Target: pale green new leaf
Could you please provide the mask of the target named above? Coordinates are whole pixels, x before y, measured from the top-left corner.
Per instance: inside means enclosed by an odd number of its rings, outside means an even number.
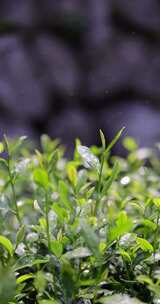
[[[104,151],[106,148],[106,140],[103,132],[102,131],[101,129],[100,131],[100,135],[103,149]]]
[[[34,277],[35,276],[31,273],[27,274],[25,274],[17,278],[16,283],[19,284],[20,284],[30,279],[33,279]]]
[[[110,152],[113,147],[117,142],[121,136],[123,132],[125,129],[125,127],[123,127],[116,135],[112,141],[108,146],[105,152],[106,155]]]
[[[0,142],[0,152],[1,154],[4,150],[4,146],[2,142]]]
[[[22,241],[23,241],[25,234],[25,225],[22,225],[18,231],[17,233],[16,240],[16,246],[18,246],[18,244]]]
[[[52,240],[51,243],[51,250],[54,255],[58,258],[62,255],[63,251],[63,246],[62,242],[61,242],[58,240]]]
[[[64,181],[60,180],[59,183],[59,192],[61,203],[63,203],[63,204],[66,208],[71,210],[72,212],[73,207],[72,209],[72,205],[69,198],[69,189],[67,185]]]
[[[143,238],[137,237],[137,239],[136,240],[139,247],[140,248],[144,251],[149,251],[153,252],[154,251],[153,247],[147,240]]]
[[[11,256],[13,256],[13,250],[14,252],[13,246],[10,240],[7,238],[1,235],[0,236],[0,246],[1,244],[3,248],[7,250],[8,254]]]
[[[38,168],[34,170],[33,175],[34,182],[38,184],[40,186],[44,188],[47,188],[49,183],[48,175],[46,171],[44,169]]]

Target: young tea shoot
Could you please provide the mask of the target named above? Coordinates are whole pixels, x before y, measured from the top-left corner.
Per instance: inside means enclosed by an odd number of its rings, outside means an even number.
[[[10,141],[5,135],[0,145],[0,290],[0,304],[8,304],[103,304],[115,304],[119,303],[128,304],[160,304],[160,168],[160,161],[158,155],[158,149],[139,148],[135,140],[130,137],[124,137],[122,143],[127,152],[125,158],[113,155],[112,149],[124,132],[124,128],[117,133],[111,143],[108,143],[102,131],[100,131],[101,147],[86,147],[77,139],[72,160],[67,160],[64,153],[64,149],[57,140],[52,140],[46,135],[41,136],[41,148],[34,150],[33,145],[24,137]]]

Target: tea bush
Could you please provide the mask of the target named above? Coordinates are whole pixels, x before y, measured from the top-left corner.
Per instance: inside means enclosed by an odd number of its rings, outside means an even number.
[[[90,148],[83,146],[80,141],[76,139],[75,152],[72,160],[67,160],[64,155],[64,148],[60,146],[58,140],[52,140],[46,135],[41,136],[41,149],[36,151],[24,136],[16,140],[8,140],[6,135],[0,145],[0,259],[0,304],[30,303],[47,304],[114,304],[121,303],[125,304],[160,303],[160,161],[158,156],[159,146],[152,149],[139,149],[136,142],[130,137],[124,138],[123,145],[128,151],[128,156],[124,158],[110,155],[113,146],[121,136],[123,128],[116,136],[110,144],[106,144],[104,134],[100,130],[101,147],[94,146]]]

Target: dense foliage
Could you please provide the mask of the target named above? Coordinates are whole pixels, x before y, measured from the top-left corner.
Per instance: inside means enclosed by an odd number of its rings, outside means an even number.
[[[0,143],[0,255],[0,304],[28,303],[49,304],[115,304],[119,303],[128,304],[152,303],[156,304],[160,303],[160,194],[160,162],[158,156],[159,145],[154,149],[139,149],[136,142],[130,137],[124,138],[123,145],[128,151],[128,156],[124,158],[111,156],[111,149],[121,135],[122,129],[116,136],[111,144],[107,145],[102,131],[100,135],[102,144],[99,148],[94,146],[89,149],[82,145],[77,139],[73,160],[67,160],[64,156],[64,148],[60,146],[58,141],[54,141],[44,134],[41,139],[41,151],[34,150],[24,137],[10,141],[4,136],[3,143]]]

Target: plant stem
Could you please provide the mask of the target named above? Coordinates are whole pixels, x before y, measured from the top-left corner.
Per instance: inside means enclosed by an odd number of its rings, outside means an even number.
[[[100,193],[101,187],[102,176],[104,163],[105,157],[104,158],[104,154],[103,152],[101,163],[100,171],[99,175],[98,188],[98,193]]]
[[[102,180],[102,176],[104,164],[105,156],[104,157],[104,152],[103,152],[101,161],[101,165],[100,169],[98,182],[97,189],[97,197],[95,209],[95,213],[97,216],[97,213],[100,201],[101,184]]]
[[[8,154],[7,163],[8,174],[9,176],[10,184],[12,192],[14,207],[15,205],[15,210],[17,219],[21,227],[22,224],[20,215],[18,205],[17,203],[17,199],[14,185],[12,172],[11,171],[11,160],[9,148],[8,143],[6,136],[4,136],[5,144],[6,144],[7,156]]]
[[[154,236],[154,260],[155,262],[156,248],[156,244],[158,233],[159,224],[160,214],[158,213],[156,224],[156,230]]]
[[[18,208],[16,195],[14,185],[11,174],[9,174],[10,178],[11,189],[12,189],[13,200],[15,207],[15,208],[17,219],[19,221],[20,227],[22,225],[21,216],[20,218],[19,208]]]
[[[47,235],[48,247],[49,251],[51,249],[51,245],[50,232],[49,217],[49,205],[48,194],[46,190],[45,192],[45,210],[46,226],[46,231]]]

